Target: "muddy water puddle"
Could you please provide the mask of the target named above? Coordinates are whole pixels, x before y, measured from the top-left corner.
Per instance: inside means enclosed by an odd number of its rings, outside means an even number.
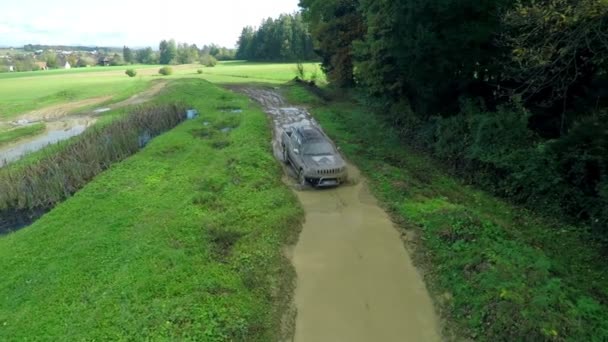
[[[167,82],[155,82],[149,89],[125,100],[78,114],[69,114],[80,107],[99,104],[107,101],[112,98],[109,96],[83,100],[38,109],[20,116],[12,122],[0,122],[0,128],[5,128],[17,125],[22,126],[39,122],[45,123],[47,129],[42,133],[34,137],[19,140],[14,143],[0,147],[0,168],[23,157],[29,153],[37,151],[47,146],[70,138],[83,133],[88,128],[95,123],[99,115],[122,107],[142,104],[150,100],[166,87]]]
[[[48,122],[46,124],[46,130],[42,133],[36,136],[29,138],[20,140],[15,143],[0,147],[0,167],[17,160],[29,153],[39,150],[47,146],[73,137],[82,133],[96,121],[95,117],[78,116],[76,117],[66,117],[60,120]]]
[[[292,186],[305,211],[305,222],[297,244],[289,253],[297,274],[297,285],[295,293],[295,341],[440,341],[439,324],[429,295],[421,278],[389,217],[379,206],[356,167],[349,164],[349,183],[341,187],[323,190],[301,189],[293,177],[293,172],[286,166],[286,173],[290,175],[288,183]],[[283,159],[279,138],[285,128],[291,125],[306,124],[318,125],[305,108],[289,106],[278,92],[269,89],[247,88],[237,88],[259,102],[273,119],[273,151],[278,160]]]

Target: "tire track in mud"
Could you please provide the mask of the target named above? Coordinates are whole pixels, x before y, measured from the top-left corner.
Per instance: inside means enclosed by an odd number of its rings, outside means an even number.
[[[294,341],[350,341],[440,341],[439,324],[432,302],[420,275],[414,266],[395,227],[369,191],[365,180],[354,165],[349,165],[349,184],[334,189],[324,190],[299,189],[293,176],[294,172],[285,167],[292,186],[305,211],[305,222],[297,244],[289,253],[297,274],[297,284],[295,292],[295,306],[296,312]],[[248,87],[233,87],[232,89],[246,94],[262,105],[273,121],[273,151],[278,160],[283,160],[279,139],[284,128],[290,125],[307,123],[318,125],[305,108],[289,106],[276,90]]]

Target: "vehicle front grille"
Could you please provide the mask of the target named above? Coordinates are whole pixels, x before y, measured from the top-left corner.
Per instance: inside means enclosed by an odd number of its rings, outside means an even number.
[[[320,175],[331,175],[339,173],[343,171],[343,169],[341,168],[335,168],[331,169],[325,169],[319,170],[316,172]]]

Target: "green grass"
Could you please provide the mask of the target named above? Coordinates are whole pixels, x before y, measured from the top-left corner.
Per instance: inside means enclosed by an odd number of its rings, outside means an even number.
[[[96,73],[76,72],[69,74],[60,73],[56,74],[39,72],[36,76],[0,79],[0,119],[9,119],[19,114],[40,108],[61,103],[103,96],[111,96],[113,101],[119,101],[144,90],[149,86],[149,80],[142,78],[130,78],[119,71],[111,72],[101,71]]]
[[[181,80],[156,101],[163,102],[181,101],[199,110],[201,117],[184,123],[152,141],[145,149],[101,174],[74,196],[61,204],[30,227],[0,238],[0,340],[22,340],[36,338],[55,340],[188,340],[214,341],[236,340],[263,341],[279,339],[281,311],[291,292],[292,270],[281,252],[282,245],[296,237],[302,214],[292,193],[280,180],[282,171],[270,152],[270,135],[265,114],[244,97],[228,92],[201,80]],[[226,114],[217,109],[227,105],[243,108],[243,114]],[[226,135],[219,130],[227,126],[235,127]]]
[[[202,77],[214,83],[259,83],[282,84],[293,79],[296,75],[296,63],[259,63],[236,61],[219,63],[216,67],[203,69]],[[325,83],[325,76],[322,72],[318,63],[304,63],[306,75],[310,75],[315,69],[318,70],[319,81],[320,85]]]
[[[314,115],[351,160],[357,164],[368,177],[372,189],[409,239],[407,246],[415,251],[416,260],[424,270],[426,281],[432,292],[445,322],[445,336],[451,340],[472,339],[482,341],[599,341],[608,339],[608,270],[600,246],[579,230],[514,206],[459,182],[444,172],[439,164],[401,143],[392,127],[379,120],[376,115],[349,97],[328,103],[316,99],[299,87],[287,87],[287,92],[292,101],[302,102],[312,106]]]
[[[39,134],[44,131],[46,126],[43,122],[34,124],[5,131],[0,131],[0,146],[13,142],[17,141],[21,139]]]
[[[0,119],[9,119],[25,112],[44,107],[61,103],[105,96],[112,96],[110,102],[116,102],[146,89],[152,80],[161,79],[201,78],[217,83],[259,83],[282,84],[294,78],[296,74],[296,65],[292,63],[254,63],[234,61],[220,63],[215,67],[203,67],[197,64],[173,66],[174,73],[166,78],[157,74],[161,66],[149,65],[141,65],[109,67],[76,68],[68,70],[61,69],[44,71],[0,73]],[[305,67],[308,75],[317,67],[319,76],[319,83],[323,84],[325,79],[323,74],[315,63],[306,63]],[[136,77],[130,78],[123,73],[128,68],[133,68],[139,73]],[[197,69],[203,69],[202,75],[197,73]]]

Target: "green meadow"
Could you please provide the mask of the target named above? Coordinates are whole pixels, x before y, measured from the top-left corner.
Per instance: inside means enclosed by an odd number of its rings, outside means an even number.
[[[281,317],[292,293],[293,270],[281,251],[284,245],[294,241],[299,229],[302,213],[293,194],[281,181],[282,170],[270,151],[270,132],[265,114],[246,97],[230,92],[201,79],[183,79],[171,83],[153,103],[179,103],[198,110],[201,115],[154,139],[145,149],[102,173],[81,190],[29,227],[0,238],[0,340],[27,340],[33,337],[51,340],[135,340],[264,341],[281,339]],[[225,106],[242,109],[243,113],[225,113]]]
[[[138,65],[114,67],[104,67],[76,68],[68,70],[60,70],[38,71],[0,74],[0,120],[8,119],[29,111],[57,104],[93,98],[106,97],[103,102],[110,103],[125,99],[148,88],[151,81],[159,79],[200,78],[216,83],[265,83],[280,84],[294,78],[296,74],[296,65],[292,63],[253,63],[232,61],[220,63],[214,67],[204,67],[200,65],[188,65],[172,66],[174,73],[169,76],[162,76],[158,74],[158,69],[162,66],[146,65]],[[308,62],[305,67],[307,73],[311,74],[316,71],[320,83],[324,83],[324,76],[317,64]],[[138,73],[136,77],[130,78],[124,73],[127,68],[135,69]],[[203,70],[202,74],[196,73],[199,69]]]

